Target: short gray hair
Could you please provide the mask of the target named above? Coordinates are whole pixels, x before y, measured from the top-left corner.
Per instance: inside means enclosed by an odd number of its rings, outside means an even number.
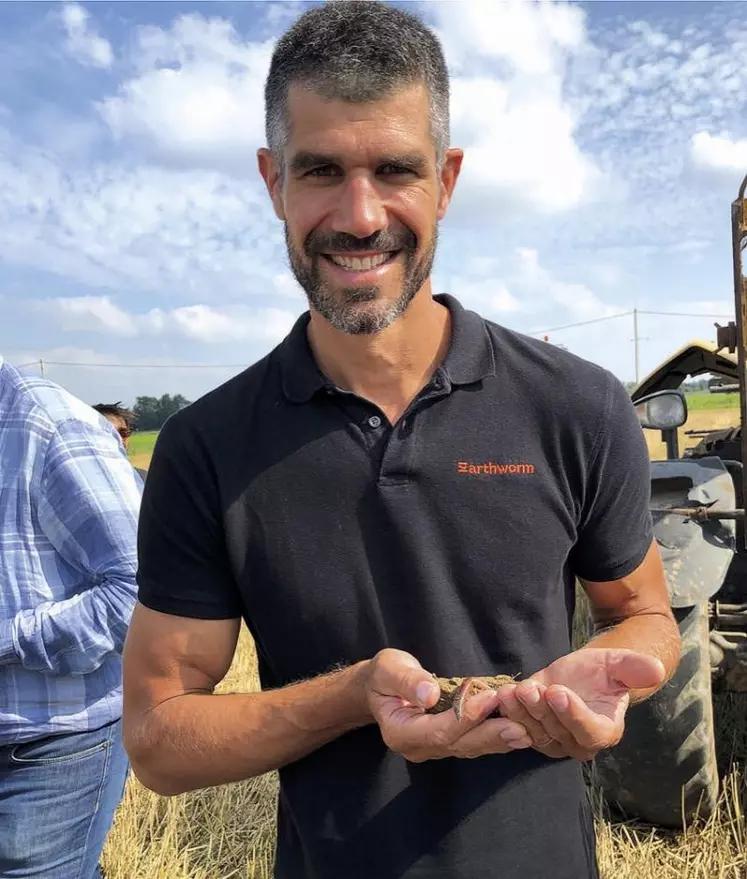
[[[288,91],[293,83],[311,89],[325,98],[361,103],[380,99],[407,85],[423,82],[427,86],[430,99],[430,121],[437,161],[440,166],[449,144],[449,74],[441,46],[435,34],[416,16],[377,0],[334,0],[304,13],[280,39],[274,50],[265,87],[265,120],[267,145],[282,167],[282,152],[289,135],[287,108]]]

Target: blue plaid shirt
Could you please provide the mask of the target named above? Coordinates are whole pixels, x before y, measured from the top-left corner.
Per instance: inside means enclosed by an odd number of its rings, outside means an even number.
[[[136,598],[137,528],[142,481],[128,461],[122,443],[112,426],[95,410],[46,379],[24,376],[0,357],[0,745],[19,742],[58,732],[82,731],[95,728],[122,716],[121,652]]]

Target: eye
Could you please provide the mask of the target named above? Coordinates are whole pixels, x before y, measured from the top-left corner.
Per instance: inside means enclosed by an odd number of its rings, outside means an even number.
[[[323,166],[319,166],[308,171],[305,175],[307,177],[323,177],[332,176],[338,173],[338,169],[332,165],[325,165]]]
[[[379,172],[387,176],[399,176],[413,174],[412,170],[403,166],[390,163],[388,163],[380,167]]]

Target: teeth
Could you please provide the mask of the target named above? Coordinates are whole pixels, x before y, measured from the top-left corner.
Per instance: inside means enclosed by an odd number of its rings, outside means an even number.
[[[329,258],[336,264],[347,269],[358,271],[370,270],[382,264],[388,260],[390,255],[389,253],[383,253],[372,257],[361,258],[353,257],[347,257],[336,255],[329,255]]]

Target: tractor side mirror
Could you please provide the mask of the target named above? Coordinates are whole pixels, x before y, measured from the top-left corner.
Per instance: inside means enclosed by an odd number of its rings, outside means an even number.
[[[635,402],[634,406],[641,426],[645,429],[652,429],[664,431],[675,430],[681,426],[687,421],[688,411],[685,395],[679,390],[663,390],[646,396]]]

